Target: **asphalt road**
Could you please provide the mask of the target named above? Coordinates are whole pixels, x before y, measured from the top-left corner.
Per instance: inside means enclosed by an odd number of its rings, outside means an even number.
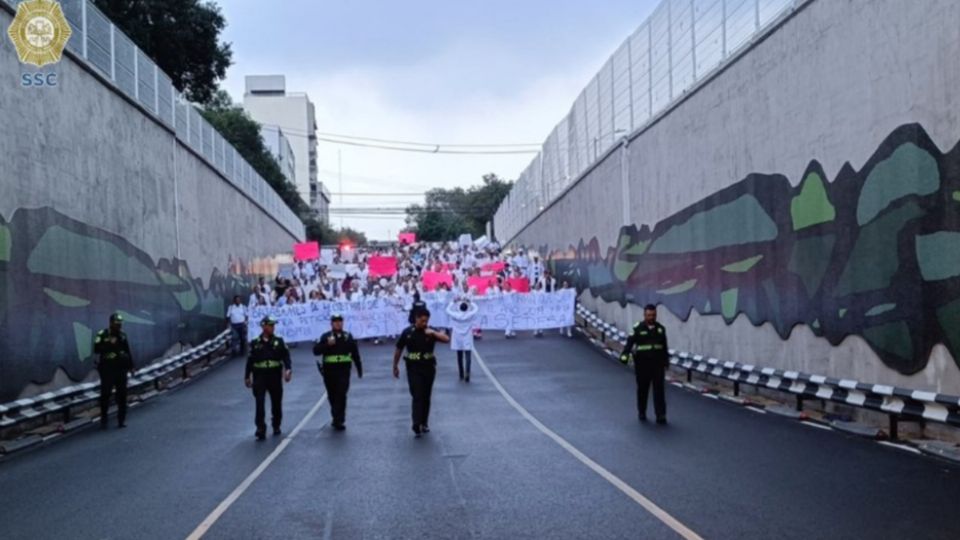
[[[582,342],[553,335],[539,341],[527,335],[509,342],[489,335],[476,345],[487,366],[515,401],[566,444],[612,475],[605,479],[519,413],[475,364],[470,385],[458,382],[453,354],[441,353],[429,435],[417,440],[411,433],[406,379],[394,380],[390,374],[391,345],[363,345],[366,378],[352,381],[345,433],[332,432],[325,404],[206,532],[205,538],[679,538],[678,534],[609,480],[620,481],[703,538],[959,538],[960,526],[954,503],[960,499],[959,469],[936,460],[712,400],[673,388],[668,388],[668,426],[637,423],[632,374]],[[283,437],[254,442],[252,396],[242,384],[242,360],[236,359],[184,388],[132,410],[125,430],[87,431],[0,464],[0,539],[185,538],[281,444]],[[285,387],[285,437],[323,396],[323,387],[306,347],[295,349],[294,381]]]

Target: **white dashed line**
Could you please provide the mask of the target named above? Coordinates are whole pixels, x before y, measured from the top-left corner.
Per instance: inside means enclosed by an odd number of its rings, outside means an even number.
[[[521,405],[508,393],[489,369],[475,347],[473,353],[480,367],[506,401],[537,429],[593,471],[629,497],[651,514],[682,537],[688,540],[703,540],[700,536],[680,522],[618,477],[585,455],[570,443],[548,428]]]

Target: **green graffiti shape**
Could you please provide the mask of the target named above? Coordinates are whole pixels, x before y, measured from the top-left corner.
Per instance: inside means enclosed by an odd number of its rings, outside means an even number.
[[[813,296],[820,286],[830,261],[835,239],[835,235],[825,235],[805,238],[796,241],[793,246],[791,256],[787,268],[792,273],[800,277],[809,295]]]
[[[743,260],[725,265],[721,269],[722,271],[732,273],[743,273],[748,271],[756,265],[765,256],[761,255],[757,255]]]
[[[90,328],[78,322],[74,322],[73,327],[77,353],[79,360],[83,361],[91,356],[92,352],[92,347],[93,333]]]
[[[903,321],[898,321],[869,328],[863,329],[863,336],[870,344],[889,353],[904,359],[911,359],[913,355],[913,346],[910,331],[908,325]]]
[[[668,229],[650,248],[650,253],[675,254],[712,250],[720,247],[774,240],[778,233],[776,225],[753,195],[747,194],[731,202],[697,213],[685,222]]]
[[[734,318],[737,312],[738,296],[739,290],[736,288],[721,291],[721,311],[724,318],[729,320]]]
[[[819,224],[833,221],[836,216],[836,210],[830,201],[823,181],[817,173],[810,173],[803,181],[801,191],[791,202],[791,213],[794,231],[799,230]]]
[[[10,257],[12,242],[11,234],[8,226],[4,225],[0,225],[0,261],[9,261]]]
[[[893,303],[885,303],[873,307],[866,312],[864,316],[876,316],[887,312],[895,309],[897,304]]]
[[[46,231],[29,256],[27,266],[30,272],[71,279],[124,282],[145,285],[158,285],[158,279],[154,271],[136,259],[127,255],[118,247],[106,241],[80,235],[59,226],[53,226]]]
[[[155,324],[153,321],[139,317],[122,310],[119,310],[118,313],[120,313],[125,323],[144,325],[154,326]]]
[[[668,289],[658,290],[657,293],[663,295],[670,295],[679,294],[690,290],[696,285],[697,281],[696,279],[691,279]]]
[[[937,319],[947,339],[952,350],[956,350],[960,349],[960,298],[944,305],[936,310]]]
[[[937,161],[929,153],[912,143],[905,143],[896,149],[889,158],[877,164],[866,179],[860,194],[857,210],[857,222],[862,226],[870,222],[894,201],[908,195],[926,195],[936,192],[941,184]]]
[[[951,278],[960,275],[960,233],[951,231],[942,231],[931,234],[916,236],[916,253],[922,277],[927,281],[933,281]]]
[[[840,297],[850,294],[887,288],[899,267],[898,243],[892,241],[907,222],[925,214],[915,201],[911,201],[890,212],[862,228],[838,284],[836,295]]]
[[[46,294],[58,304],[65,307],[84,307],[90,304],[91,301],[44,287],[43,290]]]

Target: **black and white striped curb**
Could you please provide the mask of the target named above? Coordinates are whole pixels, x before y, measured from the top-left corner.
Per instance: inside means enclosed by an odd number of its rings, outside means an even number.
[[[864,383],[848,379],[841,379],[722,360],[670,349],[671,365],[687,372],[689,382],[693,372],[734,382],[734,396],[739,396],[739,386],[743,384],[774,390],[794,395],[797,399],[797,410],[801,412],[804,399],[824,400],[876,411],[889,415],[890,427],[889,438],[897,439],[897,422],[902,421],[930,421],[960,427],[960,397],[887,385]],[[611,344],[625,345],[626,333],[601,319],[597,314],[578,304],[576,314],[584,326],[586,336],[596,345],[604,349],[610,357],[619,357],[619,351],[612,349]],[[844,429],[842,423],[835,423],[838,429]]]
[[[99,395],[99,382],[88,382],[67,387],[0,405],[0,428],[7,428],[31,419],[54,413],[64,413],[66,420],[71,408],[97,400]],[[135,390],[151,385],[157,386],[163,378],[178,370],[185,370],[195,363],[206,360],[208,356],[230,342],[230,331],[225,331],[216,337],[198,346],[182,352],[174,356],[138,370],[135,376],[128,378],[128,389]]]

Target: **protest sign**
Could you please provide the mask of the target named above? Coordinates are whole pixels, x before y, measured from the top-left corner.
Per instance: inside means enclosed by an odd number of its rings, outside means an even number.
[[[346,278],[347,273],[346,269],[346,265],[342,264],[335,264],[330,266],[327,272],[328,277],[341,280]]]
[[[468,287],[476,289],[477,294],[484,295],[487,289],[497,284],[497,278],[494,276],[472,276],[467,279]]]
[[[407,313],[399,303],[389,299],[368,298],[358,301],[323,301],[289,305],[281,307],[261,306],[250,309],[249,339],[256,339],[261,333],[259,322],[266,314],[277,318],[276,332],[288,342],[293,343],[314,340],[330,328],[329,317],[335,312],[344,316],[345,329],[359,339],[397,335],[408,326]],[[555,292],[478,298],[474,300],[478,306],[477,327],[486,330],[504,330],[509,327],[518,330],[541,330],[574,325],[574,307],[576,292],[570,289]],[[450,325],[446,311],[448,295],[438,296],[438,293],[426,293],[425,300],[431,313],[430,327],[443,328]]]
[[[300,243],[294,244],[294,259],[297,261],[310,261],[318,259],[320,256],[320,248],[318,242],[308,242],[304,243]]]
[[[397,261],[396,257],[378,256],[372,256],[369,260],[369,276],[374,277],[389,277],[395,275],[397,272]]]
[[[463,248],[467,248],[472,246],[472,236],[468,233],[460,235],[458,240],[459,246]]]
[[[429,291],[435,290],[441,283],[445,283],[452,288],[453,284],[453,278],[451,274],[444,272],[424,271],[422,279],[424,288]]]
[[[507,280],[510,286],[511,290],[520,293],[526,293],[530,292],[531,288],[529,279],[525,277],[514,277]]]
[[[322,248],[320,254],[320,264],[325,266],[329,266],[333,264],[334,259],[335,255],[335,250],[332,248]]]
[[[406,244],[412,244],[416,242],[416,233],[407,232],[405,233],[399,233],[398,240],[401,245]]]
[[[502,261],[495,262],[483,264],[481,268],[484,273],[490,273],[495,274],[500,272],[506,267],[506,263]]]

